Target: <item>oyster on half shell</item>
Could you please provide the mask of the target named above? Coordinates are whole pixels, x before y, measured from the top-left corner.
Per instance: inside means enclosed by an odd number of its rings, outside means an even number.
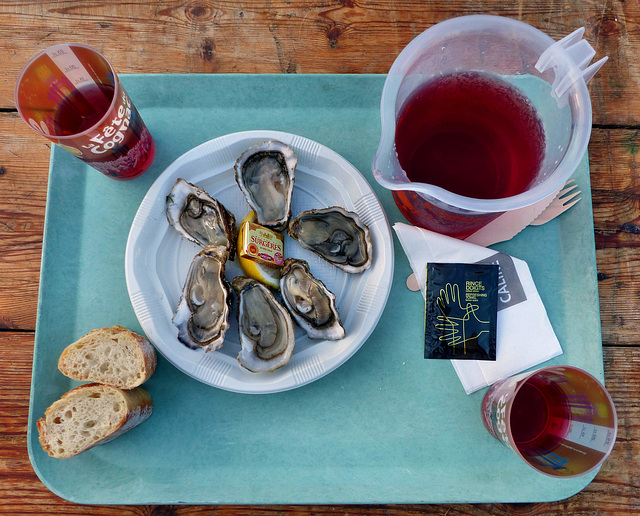
[[[288,234],[299,242],[301,246],[317,254],[324,259],[348,273],[360,273],[369,268],[372,262],[372,243],[369,230],[356,213],[348,211],[340,207],[335,206],[328,208],[304,211],[291,221],[288,228]]]
[[[239,337],[242,348],[238,356],[238,360],[241,366],[252,372],[271,372],[285,365],[290,359],[295,343],[295,337],[293,323],[288,312],[275,298],[269,289],[256,280],[247,277],[239,276],[232,281],[232,285],[238,295],[238,317]]]
[[[281,273],[280,287],[283,300],[285,305],[298,325],[306,331],[309,338],[314,339],[339,340],[345,336],[345,330],[341,323],[339,314],[335,305],[335,295],[327,289],[325,285],[310,273],[308,263],[303,260],[290,258],[285,260]]]
[[[293,191],[295,170],[297,163],[297,157],[292,149],[284,143],[277,141],[266,141],[252,146],[243,153],[237,160],[235,164],[236,181],[251,208],[255,213],[259,224],[272,229],[280,231],[286,228],[291,214],[291,200]]]
[[[166,200],[166,213],[169,223],[184,237],[202,247],[206,247],[212,245],[225,247],[232,260],[234,256],[237,231],[235,217],[217,200],[213,198],[203,189],[188,182],[182,178],[178,178]]]
[[[209,351],[218,349],[222,346],[225,334],[229,326],[229,315],[231,307],[231,294],[225,279],[225,266],[228,256],[227,250],[220,246],[208,246],[194,257],[188,271],[179,305],[172,319],[173,324],[178,328],[178,340],[192,349],[203,349]]]

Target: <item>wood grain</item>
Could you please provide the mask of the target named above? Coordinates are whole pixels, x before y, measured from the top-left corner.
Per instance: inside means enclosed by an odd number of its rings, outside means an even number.
[[[637,90],[640,80],[639,53],[628,49],[638,48],[640,36],[637,26],[640,10],[639,2],[578,0],[500,1],[486,0],[369,2],[352,0],[244,2],[195,0],[187,1],[144,0],[123,4],[99,1],[42,1],[0,3],[0,37],[10,58],[0,62],[0,107],[13,107],[13,89],[21,68],[37,50],[62,42],[82,42],[101,50],[120,73],[386,73],[400,51],[418,34],[438,22],[457,16],[482,13],[506,16],[524,21],[544,31],[557,40],[581,26],[586,28],[585,37],[595,49],[597,58],[608,55],[610,60],[591,83],[595,123],[603,125],[635,125],[640,115],[640,98],[629,93]],[[29,27],[16,32],[15,27]]]
[[[2,341],[2,353],[0,357],[0,385],[4,385],[0,403],[0,512],[16,515],[53,513],[57,514],[128,515],[157,514],[196,515],[224,515],[233,516],[278,514],[295,516],[305,514],[325,515],[348,514],[364,514],[378,516],[428,514],[466,514],[471,515],[506,514],[596,514],[600,513],[637,514],[640,491],[640,471],[633,466],[640,453],[640,404],[637,400],[637,386],[640,382],[640,348],[606,347],[604,352],[606,385],[616,404],[620,423],[617,441],[612,453],[593,482],[581,492],[567,500],[549,504],[412,505],[368,506],[362,510],[352,506],[246,506],[192,507],[186,506],[164,507],[87,507],[71,504],[55,496],[42,485],[31,467],[26,450],[26,441],[33,341],[33,333],[5,332],[0,334]]]
[[[640,326],[637,307],[640,300],[640,180],[637,160],[640,146],[640,2],[619,0],[538,0],[534,2],[497,0],[399,0],[395,1],[327,0],[320,1],[282,0],[248,2],[200,0],[140,0],[135,2],[11,0],[0,2],[0,180],[0,430],[0,514],[183,515],[406,515],[429,514],[467,515],[510,514],[640,514],[640,479],[636,462],[640,454],[640,405],[637,394],[640,381]],[[598,58],[607,54],[610,59],[590,83],[595,125],[589,149],[606,382],[618,408],[619,430],[616,448],[594,481],[584,491],[565,501],[547,504],[419,505],[373,506],[150,506],[88,507],[68,503],[48,491],[35,475],[27,456],[26,439],[32,357],[47,186],[49,144],[29,130],[17,115],[13,101],[14,84],[23,65],[38,50],[59,42],[84,42],[102,51],[120,73],[386,73],[401,49],[426,28],[454,16],[484,13],[518,18],[544,31],[557,40],[583,25]]]
[[[637,250],[640,245],[640,180],[638,165],[640,142],[640,130],[610,130],[594,129],[589,149],[596,246],[603,342],[618,345],[640,345],[640,328],[638,324],[636,300],[640,297],[640,261]]]
[[[35,322],[44,221],[50,148],[46,140],[39,137],[29,129],[16,113],[0,113],[0,328],[35,330]]]

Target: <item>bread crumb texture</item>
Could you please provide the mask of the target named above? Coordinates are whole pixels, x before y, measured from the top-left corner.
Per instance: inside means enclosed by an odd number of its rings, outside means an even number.
[[[67,347],[61,354],[58,365],[59,370],[68,377],[80,381],[96,382],[124,389],[132,389],[144,383],[154,372],[157,362],[156,354],[152,345],[143,337],[121,326],[114,326],[94,330]]]
[[[44,417],[37,422],[42,447],[51,456],[57,458],[70,458],[96,445],[105,443],[139,424],[148,418],[152,413],[151,399],[148,393],[142,388],[126,391],[108,386],[95,384],[86,384],[71,390],[47,409]]]

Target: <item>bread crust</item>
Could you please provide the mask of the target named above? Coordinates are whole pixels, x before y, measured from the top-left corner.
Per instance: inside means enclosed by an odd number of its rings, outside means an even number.
[[[77,455],[95,446],[103,444],[112,440],[138,425],[151,416],[152,412],[152,401],[148,392],[140,387],[130,390],[125,390],[106,385],[92,383],[79,386],[67,392],[47,409],[44,416],[37,421],[37,427],[39,434],[39,440],[43,449],[53,458],[69,458]],[[54,417],[61,408],[67,408],[67,402],[79,396],[88,396],[98,392],[103,393],[110,392],[118,392],[125,404],[126,409],[124,414],[113,429],[109,433],[98,440],[73,452],[67,450],[63,453],[57,452],[51,442],[50,429]]]
[[[154,372],[157,365],[157,356],[154,348],[146,338],[119,325],[112,326],[93,330],[65,348],[58,359],[58,368],[62,374],[75,380],[82,381],[97,382],[122,389],[132,389],[146,382]],[[134,342],[137,355],[142,364],[140,378],[132,382],[123,382],[120,378],[114,377],[105,379],[104,375],[97,376],[93,374],[76,374],[73,369],[73,357],[79,353],[79,345],[90,343],[104,339],[109,339],[113,337],[124,337]]]

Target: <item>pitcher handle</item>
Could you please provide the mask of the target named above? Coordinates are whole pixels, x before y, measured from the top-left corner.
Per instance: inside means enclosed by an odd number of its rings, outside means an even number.
[[[596,52],[587,41],[582,39],[585,29],[581,27],[562,39],[553,44],[542,53],[535,66],[540,73],[555,67],[555,79],[552,85],[552,96],[557,100],[559,108],[567,104],[568,90],[579,80],[584,80],[586,85],[608,59],[607,55],[588,67]],[[558,65],[559,56],[568,57],[574,65],[564,74],[560,73]]]

